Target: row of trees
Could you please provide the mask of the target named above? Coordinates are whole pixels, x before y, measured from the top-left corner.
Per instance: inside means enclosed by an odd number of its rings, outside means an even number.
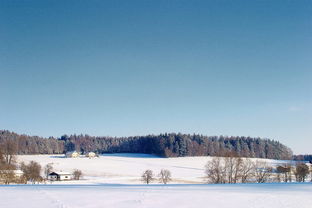
[[[287,163],[274,168],[266,162],[262,161],[253,161],[247,158],[243,158],[234,156],[229,156],[227,157],[220,157],[214,158],[206,164],[205,168],[205,172],[209,183],[217,184],[232,183],[250,183],[285,182],[292,182],[293,176],[297,182],[305,182],[310,172],[311,175],[311,182],[312,180],[312,168],[308,168],[310,167],[304,163],[299,162],[294,166]]]
[[[65,135],[57,139],[52,137],[48,138],[44,138],[33,136],[20,135],[7,131],[0,131],[0,141],[10,140],[15,144],[18,154],[61,154],[66,152],[75,150],[83,153],[92,151],[99,153],[140,153],[153,154],[166,157],[201,156],[225,156],[228,151],[231,151],[242,157],[252,157],[278,159],[291,159],[292,155],[292,151],[284,145],[274,140],[246,137],[204,136],[203,135],[177,134],[173,133],[167,134],[153,135],[130,137],[95,137],[87,135],[73,135],[69,136]]]
[[[41,170],[41,167],[37,162],[33,161],[29,162],[29,164],[26,164],[22,162],[19,166],[22,173],[16,172],[18,166],[16,162],[16,157],[15,155],[1,150],[6,150],[1,148],[0,149],[0,183],[6,184],[15,183],[27,183],[28,181],[33,183],[37,182],[41,182],[44,180],[43,179],[40,174]]]
[[[4,130],[6,131],[0,131],[0,144],[9,141],[13,144],[14,148],[18,154],[60,154],[64,153],[64,141],[52,137],[48,138],[45,138],[36,136],[20,135],[13,132],[8,131]]]
[[[21,172],[22,170],[22,175],[16,175],[15,170],[15,169],[4,170],[0,170],[0,183],[7,184],[13,183],[18,184],[25,184],[29,182],[33,184],[38,183],[46,182],[48,180],[48,176],[53,170],[53,166],[52,168],[51,164],[47,164],[44,168],[44,173],[45,177],[42,177],[41,172],[42,172],[42,168],[40,164],[34,161],[30,161],[27,165],[23,162],[19,165]],[[75,180],[80,180],[83,171],[76,169],[72,172],[73,178]]]
[[[291,159],[292,155],[292,151],[284,145],[274,140],[246,137],[205,136],[201,135],[179,134],[172,133],[170,134],[151,135],[132,137],[115,138],[109,137],[93,137],[86,135],[82,135],[62,136],[60,139],[64,141],[66,151],[71,151],[75,150],[83,152],[94,151],[101,153],[113,153],[117,152],[142,153],[153,154],[166,157],[200,156],[224,156],[229,151],[236,152],[239,156],[246,157],[268,158],[275,159]]]
[[[44,173],[45,177],[41,177],[42,168],[40,164],[34,161],[30,161],[27,165],[23,162],[19,164],[17,164],[16,156],[17,152],[17,144],[11,139],[6,138],[6,139],[1,140],[0,147],[0,183],[6,184],[15,183],[25,183],[29,182],[33,183],[40,182],[44,182],[48,177],[48,176],[53,170],[52,164],[47,164],[44,168]],[[73,170],[73,176],[75,180],[79,180],[83,173],[79,170]],[[16,172],[20,170],[22,172]]]
[[[14,170],[16,169],[16,156],[15,158],[16,150],[16,146],[14,142],[10,140],[5,140],[0,143],[0,183],[8,184],[12,181],[16,181]]]
[[[166,169],[162,169],[158,175],[157,176],[160,183],[166,184],[172,180],[171,177],[171,173],[170,171]],[[156,179],[152,170],[147,170],[145,171],[144,171],[141,177],[141,179],[144,183],[148,184],[157,179],[157,177]]]
[[[294,160],[299,161],[311,161],[312,163],[312,155],[294,155],[293,158]]]

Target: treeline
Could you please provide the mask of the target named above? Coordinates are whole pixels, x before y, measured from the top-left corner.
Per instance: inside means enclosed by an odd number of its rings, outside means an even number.
[[[280,163],[279,165],[275,167],[268,163],[264,161],[259,160],[255,161],[248,158],[243,158],[237,157],[236,153],[229,153],[229,156],[225,157],[216,157],[209,161],[208,162],[205,167],[205,171],[207,178],[207,182],[215,184],[234,183],[265,183],[276,182],[274,183],[283,182],[291,182],[294,180],[297,182],[304,182],[308,179],[310,173],[310,180],[312,183],[312,168],[311,164],[306,164],[302,162],[291,163],[285,162],[284,164]]]
[[[65,149],[64,148],[64,141],[51,137],[52,138],[46,138],[35,136],[21,135],[5,130],[4,131],[0,131],[0,144],[8,140],[13,141],[18,154],[60,154],[64,153]]]
[[[294,160],[299,161],[312,161],[312,155],[294,155],[293,158]]]
[[[228,151],[235,152],[238,156],[245,157],[270,158],[273,159],[292,159],[292,150],[275,140],[246,137],[205,136],[193,134],[193,135],[188,134],[174,133],[155,135],[128,137],[97,137],[86,135],[64,135],[59,138],[44,138],[33,136],[20,135],[7,131],[0,131],[0,140],[11,139],[15,141],[19,154],[59,154],[75,150],[83,153],[91,151],[99,153],[140,153],[153,154],[166,157],[201,156],[224,156]]]
[[[119,138],[105,137],[93,137],[86,135],[76,135],[68,136],[64,135],[59,139],[65,142],[65,151],[72,151],[74,150],[83,152],[94,151],[100,153],[121,153],[125,152],[130,153],[140,153],[153,154],[166,157],[200,156],[224,156],[229,151],[236,152],[239,156],[246,157],[268,158],[277,159],[291,159],[292,155],[292,151],[287,147],[279,142],[267,139],[244,137],[205,136],[199,135],[181,134],[169,133],[171,134],[166,134]]]

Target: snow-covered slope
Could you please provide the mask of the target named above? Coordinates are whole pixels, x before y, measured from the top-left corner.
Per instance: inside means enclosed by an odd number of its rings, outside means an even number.
[[[28,162],[32,160],[39,162],[42,166],[42,167],[49,163],[53,163],[54,171],[63,171],[70,172],[76,169],[82,170],[85,180],[80,181],[62,182],[61,183],[109,183],[119,183],[134,184],[132,183],[141,184],[140,177],[145,170],[149,169],[153,170],[154,174],[158,174],[161,169],[167,169],[171,171],[173,179],[172,183],[201,183],[205,182],[205,175],[204,170],[205,164],[213,157],[192,157],[170,158],[162,158],[151,155],[143,154],[105,154],[97,158],[89,159],[84,157],[76,158],[66,158],[62,155],[28,155],[18,156],[18,160],[21,161]],[[267,160],[268,162],[273,163],[284,162],[282,161]]]
[[[32,185],[0,186],[0,207],[7,208],[23,208],[27,207],[36,208],[100,208],[106,207],[119,208],[157,208],[161,207],[178,208],[202,208],[206,207],[219,208],[297,208],[311,208],[312,200],[312,183],[298,184],[293,183],[291,184],[234,184],[212,185],[128,185]]]

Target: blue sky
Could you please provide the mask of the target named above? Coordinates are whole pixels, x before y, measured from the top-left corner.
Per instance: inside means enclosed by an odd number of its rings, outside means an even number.
[[[20,133],[44,136],[60,136],[64,134],[81,133],[102,136],[124,136],[154,134],[169,132],[196,133],[208,135],[223,135],[264,137],[278,140],[291,147],[295,153],[312,153],[312,57],[312,1],[271,1],[224,1],[175,1],[171,0],[157,1],[147,0],[135,1],[0,1],[0,129],[6,129]]]

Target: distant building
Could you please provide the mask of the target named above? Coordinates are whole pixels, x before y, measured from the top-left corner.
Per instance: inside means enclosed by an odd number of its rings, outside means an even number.
[[[53,172],[48,175],[48,180],[53,181],[58,181],[71,180],[72,178],[72,174],[67,172]]]
[[[4,174],[11,174],[9,175],[14,174],[14,178],[15,177],[19,178],[23,176],[24,172],[21,170],[1,170],[1,173]]]
[[[84,155],[89,158],[93,158],[97,156],[96,153],[92,152],[88,152],[88,153]]]
[[[14,170],[14,174],[16,178],[17,176],[19,178],[23,176],[24,172],[21,170]]]
[[[68,152],[66,153],[66,157],[71,158],[75,158],[79,157],[80,154],[76,151],[72,151],[74,152]]]

